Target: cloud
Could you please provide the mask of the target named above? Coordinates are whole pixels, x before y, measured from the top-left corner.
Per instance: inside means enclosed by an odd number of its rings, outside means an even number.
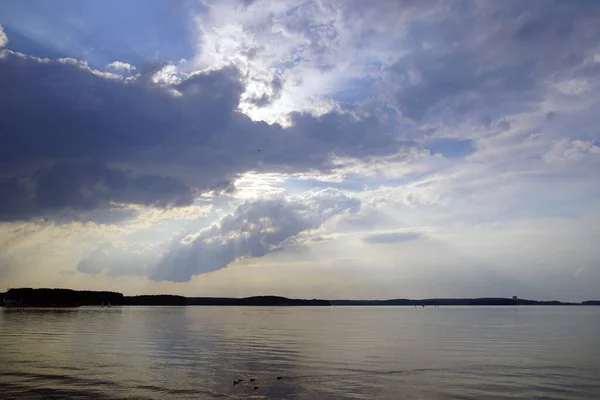
[[[115,61],[107,65],[107,68],[110,68],[115,70],[120,71],[132,72],[136,70],[136,67],[130,64],[123,62],[119,61]]]
[[[0,48],[6,46],[8,43],[8,39],[1,25],[0,26]]]
[[[380,244],[401,243],[421,239],[426,236],[419,232],[408,232],[402,231],[400,232],[395,232],[375,233],[364,235],[362,239],[363,242],[371,244]]]
[[[214,271],[224,268],[238,260],[261,257],[293,245],[299,241],[305,242],[310,236],[311,231],[315,231],[332,218],[355,213],[360,209],[360,201],[337,190],[327,189],[318,192],[310,191],[294,196],[248,201],[240,205],[232,212],[224,215],[215,223],[203,229],[178,235],[171,242],[165,241],[144,242],[128,240],[120,240],[104,243],[87,254],[79,261],[77,271],[94,275],[103,274],[110,276],[147,276],[150,280],[182,282],[190,280],[192,276]]]
[[[547,260],[547,270],[556,274],[562,264],[574,269],[595,264],[584,236],[596,237],[590,227],[583,236],[565,226],[581,225],[600,194],[596,171],[600,168],[598,120],[600,76],[599,2],[534,1],[406,0],[379,2],[325,0],[300,4],[292,0],[206,1],[193,17],[197,35],[196,56],[136,64],[136,70],[111,61],[139,62],[140,58],[107,53],[102,62],[36,58],[5,50],[0,55],[0,198],[0,230],[8,221],[44,218],[60,227],[61,250],[76,263],[84,252],[80,272],[108,276],[132,275],[177,282],[236,263],[236,267],[197,280],[208,286],[227,274],[247,274],[263,281],[260,269],[240,272],[244,264],[310,263],[314,270],[344,256],[370,277],[373,267],[395,265],[398,254],[439,273],[443,265],[449,277],[466,265],[458,280],[467,285],[475,270],[482,276],[489,272],[480,266],[499,265],[496,277],[542,263],[531,258]],[[19,261],[42,251],[32,250],[49,232],[16,231],[7,242]],[[541,233],[561,233],[552,246],[538,242]],[[531,223],[543,220],[548,224],[527,236]],[[496,227],[515,222],[504,239]],[[562,262],[575,254],[585,259],[577,265]],[[66,230],[70,218],[81,221],[76,229]],[[346,191],[311,192],[324,186]],[[487,234],[487,251],[477,248]],[[546,276],[541,265],[532,276]],[[110,228],[86,221],[112,223]],[[544,246],[553,252],[530,251]],[[404,243],[400,245],[374,246],[378,243]],[[380,275],[391,282],[391,272]]]
[[[271,82],[270,81],[269,90],[265,90],[260,96],[254,95],[250,96],[247,100],[249,103],[259,108],[268,106],[281,97],[283,89],[283,82],[281,77],[275,76]]]
[[[103,73],[73,60],[42,60],[5,50],[0,61],[0,81],[6,94],[0,98],[1,158],[0,172],[12,186],[14,200],[31,192],[14,183],[49,165],[76,160],[91,161],[114,169],[152,176],[175,176],[197,194],[219,187],[233,187],[233,182],[248,171],[284,173],[327,173],[345,168],[334,159],[350,165],[356,161],[398,155],[398,162],[421,143],[425,148],[449,158],[480,157],[489,149],[482,145],[482,132],[458,132],[436,122],[443,116],[468,121],[486,116],[488,130],[510,131],[511,124],[498,116],[510,106],[521,113],[544,99],[547,81],[571,82],[579,67],[564,57],[549,63],[537,63],[530,53],[548,54],[547,34],[560,43],[584,51],[591,41],[575,42],[585,29],[567,22],[578,17],[584,26],[592,27],[582,11],[562,3],[557,12],[536,6],[526,7],[514,2],[492,8],[486,4],[464,10],[457,2],[446,8],[436,2],[366,7],[357,3],[302,6],[269,2],[265,5],[274,12],[271,21],[258,11],[261,1],[239,8],[226,2],[211,4],[203,17],[204,49],[194,64],[213,64],[203,72],[189,72],[193,65],[165,63],[124,80],[120,75]],[[314,116],[302,107],[283,111],[289,124],[284,127],[253,121],[238,110],[245,102],[260,107],[277,108],[275,102],[284,101],[289,86],[297,78],[305,82],[313,71],[319,70],[317,84],[310,96],[323,100],[355,79],[364,80],[370,99],[360,106],[334,105]],[[384,25],[400,24],[391,41],[365,28],[365,22],[377,20]],[[403,128],[390,124],[389,106],[401,113]],[[466,11],[469,21],[467,25],[452,17]],[[510,14],[519,20],[511,25],[499,23]],[[333,75],[337,77],[332,88],[320,84]],[[501,44],[490,31],[512,43],[511,48]],[[266,22],[278,28],[270,33],[260,29]],[[40,214],[44,208],[34,208],[19,215]],[[224,15],[232,15],[233,22],[225,27]],[[439,23],[439,29],[431,32],[424,28]],[[115,62],[110,65],[122,70],[126,63]],[[206,21],[214,22],[217,30],[207,28]],[[395,51],[401,44],[406,52]]]
[[[359,201],[333,189],[327,189],[319,192],[308,192],[298,196],[255,201],[244,203],[217,223],[194,234],[189,235],[174,243],[151,273],[150,278],[154,280],[188,281],[192,276],[224,268],[239,259],[262,257],[284,246],[300,234],[318,228],[327,221],[336,216],[356,212],[360,207]]]
[[[42,159],[58,159],[92,157],[99,159],[132,159],[137,151],[146,150],[162,145],[171,137],[188,138],[192,129],[197,144],[205,143],[223,127],[228,124],[237,105],[241,86],[238,81],[236,71],[227,69],[205,74],[199,74],[172,88],[146,84],[144,80],[127,82],[104,75],[82,64],[60,60],[42,60],[6,51],[0,62],[0,80],[5,89],[0,103],[4,112],[0,121],[6,146],[1,150],[3,159],[7,161],[33,162]],[[31,111],[35,111],[35,119],[31,118]]]
[[[28,217],[70,209],[77,211],[99,208],[107,208],[113,203],[125,203],[159,207],[168,207],[188,205],[193,202],[193,194],[190,188],[176,178],[151,175],[135,175],[125,171],[109,168],[101,164],[69,162],[59,162],[48,168],[42,168],[29,175],[18,175],[0,181],[0,185],[3,195],[0,199],[0,219],[9,220],[24,219]]]
[[[470,154],[474,151],[473,144],[473,140],[445,139],[441,138],[439,139],[434,139],[430,141],[425,144],[424,148],[434,153],[438,153],[446,157],[461,157],[466,156]]]
[[[319,114],[332,109],[339,93],[361,93],[353,99],[360,102],[369,95],[363,86],[378,69],[377,65],[398,57],[402,52],[395,48],[404,34],[409,21],[418,15],[429,12],[427,7],[437,8],[436,2],[428,1],[426,7],[420,7],[412,1],[387,2],[384,6],[368,6],[356,1],[341,2],[337,1],[307,2],[300,4],[291,0],[275,1],[268,0],[247,2],[243,5],[235,1],[206,1],[207,10],[196,18],[201,43],[195,64],[201,67],[213,65],[234,65],[244,72],[248,83],[241,104],[242,109],[254,118],[270,122],[286,120],[287,114],[293,111],[308,111]],[[280,95],[272,96],[272,81],[282,80],[283,88]],[[271,102],[271,107],[264,109],[263,104]]]
[[[237,110],[243,88],[237,69],[227,68],[187,75],[173,83],[153,83],[141,75],[131,80],[93,70],[84,64],[64,59],[56,60],[40,59],[6,51],[0,59],[0,84],[4,88],[0,103],[0,136],[2,140],[0,173],[6,177],[2,184],[11,194],[3,206],[5,212],[22,218],[31,215],[40,215],[47,208],[67,207],[89,209],[110,200],[157,206],[190,204],[187,186],[200,193],[212,190],[250,170],[293,173],[300,171],[333,169],[332,156],[360,158],[393,153],[404,145],[374,118],[357,116],[346,110],[333,111],[320,116],[298,113],[291,114],[292,126],[287,128],[253,121]],[[111,165],[103,170],[108,174],[124,176],[127,170],[141,176],[132,181],[113,185],[98,200],[78,192],[73,183],[63,180],[68,190],[59,193],[50,185],[45,185],[43,179],[63,179],[52,172],[64,168],[67,177],[78,173],[65,166],[80,163],[94,178],[77,177],[89,184],[102,181],[91,165]],[[27,188],[32,180],[36,189]],[[143,190],[139,186],[154,186]],[[122,189],[130,193],[119,194]]]
[[[443,13],[438,13],[413,21],[413,31],[401,40],[408,54],[389,65],[384,66],[383,75],[376,87],[376,96],[392,96],[396,107],[403,116],[417,122],[427,119],[442,120],[447,122],[472,118],[475,112],[499,117],[507,110],[526,110],[538,106],[537,102],[546,95],[549,80],[560,81],[558,88],[571,94],[582,93],[588,90],[589,83],[584,79],[571,76],[594,44],[599,32],[593,21],[600,9],[593,3],[551,1],[552,7],[544,6],[542,2],[523,2],[507,1],[501,4],[468,2],[449,2]],[[555,51],[557,47],[566,50],[557,55]],[[430,44],[423,48],[422,43]]]
[[[575,140],[561,140],[554,143],[552,150],[544,155],[544,159],[548,162],[560,162],[577,161],[582,159],[589,154],[600,154],[600,146],[595,145],[593,141]]]

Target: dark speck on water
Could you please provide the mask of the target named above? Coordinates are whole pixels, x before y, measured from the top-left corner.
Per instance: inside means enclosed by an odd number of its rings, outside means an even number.
[[[0,399],[180,399],[240,399],[255,390],[264,398],[305,400],[320,399],[541,399],[582,400],[600,399],[600,307],[444,307],[424,312],[411,307],[110,307],[83,307],[72,309],[0,309]],[[260,384],[241,384],[241,376]]]

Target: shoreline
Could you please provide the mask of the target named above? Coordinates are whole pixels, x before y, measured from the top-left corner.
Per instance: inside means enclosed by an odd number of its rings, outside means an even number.
[[[256,296],[240,298],[218,297],[187,297],[175,295],[150,295],[126,296],[119,292],[39,288],[18,288],[10,289],[5,293],[0,293],[1,305],[8,308],[62,308],[86,306],[258,306],[391,306],[433,307],[452,306],[600,306],[600,300],[591,300],[580,302],[542,301],[516,298],[491,297],[473,298],[444,298],[410,299],[365,300],[296,299],[279,296]]]

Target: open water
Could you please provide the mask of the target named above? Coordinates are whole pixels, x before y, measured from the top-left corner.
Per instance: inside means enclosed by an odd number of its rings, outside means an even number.
[[[248,398],[293,399],[600,399],[600,307],[452,307],[430,308],[396,307],[130,307],[59,309],[0,309],[0,398],[29,399],[51,398],[106,399],[244,399]]]

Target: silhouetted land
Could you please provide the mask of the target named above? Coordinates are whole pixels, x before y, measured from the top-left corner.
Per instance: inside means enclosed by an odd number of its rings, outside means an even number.
[[[114,306],[120,305],[135,306],[139,305],[148,306],[157,306],[161,305],[176,306],[200,305],[209,306],[238,306],[242,305],[249,306],[329,306],[329,302],[325,300],[318,300],[292,299],[275,296],[259,296],[244,298],[187,297],[172,295],[155,295],[125,296],[121,293],[102,291],[79,291],[68,289],[45,289],[19,288],[10,290],[0,295],[0,299],[4,299],[5,305],[31,307],[70,307],[94,305],[98,306],[104,304]]]
[[[111,303],[113,305],[123,305],[125,296],[121,293],[106,291],[79,291],[68,289],[53,289],[43,288],[39,289],[27,288],[19,288],[17,289],[9,289],[3,297],[5,305],[29,306],[44,307],[70,307],[84,305],[98,305]]]
[[[162,305],[183,306],[188,305],[186,298],[182,296],[172,295],[142,295],[138,296],[128,296],[124,297],[123,305],[143,305],[145,306]]]
[[[196,297],[186,297],[174,295],[155,295],[125,296],[121,293],[106,291],[79,291],[68,289],[45,289],[20,288],[12,289],[5,293],[0,293],[0,299],[4,299],[3,305],[30,307],[72,307],[92,305],[97,306],[110,304],[114,306],[124,305],[129,306],[271,306],[426,306],[488,306],[541,305],[600,305],[600,301],[592,300],[579,303],[552,301],[542,301],[506,298],[444,298],[413,300],[409,299],[373,300],[320,300],[292,299],[276,296],[256,296],[244,298]]]
[[[552,301],[541,301],[522,299],[515,300],[511,298],[435,298],[433,299],[423,299],[419,300],[405,299],[375,300],[331,300],[329,304],[340,306],[432,306],[479,306],[483,305],[488,306],[525,305],[582,305],[589,302],[579,303]]]
[[[276,296],[252,296],[254,297],[240,298],[223,298],[201,297],[197,297],[187,298],[188,305],[203,305],[207,306],[214,305],[230,305],[237,306],[241,305],[254,306],[271,306],[275,305],[282,306],[326,306],[330,305],[330,301],[315,299],[310,300],[302,299],[292,299]]]

